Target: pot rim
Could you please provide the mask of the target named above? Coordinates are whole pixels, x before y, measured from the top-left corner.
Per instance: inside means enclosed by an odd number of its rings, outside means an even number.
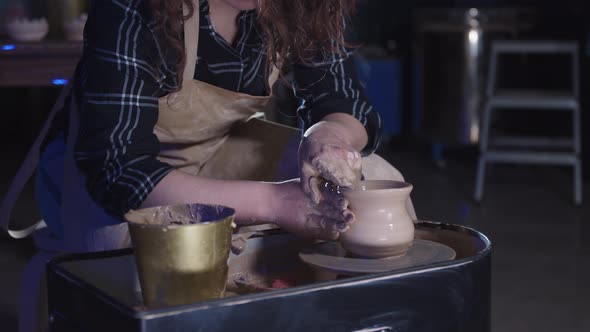
[[[400,191],[412,191],[413,185],[407,182],[394,180],[363,180],[359,189],[343,188],[341,189],[343,193],[373,192]]]

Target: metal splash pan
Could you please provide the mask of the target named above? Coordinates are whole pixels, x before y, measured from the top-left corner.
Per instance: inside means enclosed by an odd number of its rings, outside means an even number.
[[[490,281],[491,243],[481,232],[462,226],[429,222],[418,222],[415,237],[444,244],[455,251],[456,257],[452,260],[380,273],[373,273],[357,276],[336,276],[317,272],[298,258],[299,252],[310,243],[275,230],[261,234],[248,241],[247,252],[231,258],[226,298],[167,308],[148,309],[143,306],[138,291],[132,250],[85,254],[63,255],[49,261],[47,269],[50,331],[101,331],[110,330],[143,331],[181,330],[210,331],[252,330],[261,331],[411,331],[490,331]],[[251,280],[240,285],[240,274]]]

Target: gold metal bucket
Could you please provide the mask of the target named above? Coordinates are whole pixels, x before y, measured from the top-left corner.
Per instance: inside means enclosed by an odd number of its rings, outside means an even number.
[[[229,207],[196,204],[166,206],[133,211],[129,212],[125,217],[128,221],[144,303],[147,307],[152,308],[187,304],[224,297],[228,267],[227,262],[230,250],[233,222],[235,211]]]

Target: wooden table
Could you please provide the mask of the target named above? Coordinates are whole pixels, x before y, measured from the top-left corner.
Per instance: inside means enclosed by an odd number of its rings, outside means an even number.
[[[37,87],[63,85],[69,79],[73,76],[74,71],[79,59],[82,54],[82,42],[58,41],[60,40],[24,43],[14,42],[7,40],[0,40],[0,87]]]

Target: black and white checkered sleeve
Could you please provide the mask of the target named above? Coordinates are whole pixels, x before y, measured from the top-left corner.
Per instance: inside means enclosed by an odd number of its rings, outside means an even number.
[[[165,58],[152,31],[141,15],[141,1],[110,0],[106,1],[95,1],[90,11],[85,31],[84,55],[78,68],[76,83],[80,100],[80,129],[75,148],[75,157],[78,167],[87,175],[87,188],[98,204],[114,215],[121,215],[130,209],[139,207],[160,180],[172,170],[171,166],[156,160],[159,149],[159,141],[152,131],[158,119],[158,99],[168,90],[173,89],[175,73],[166,66]]]
[[[345,52],[341,55],[335,54],[312,65],[294,65],[294,72],[298,95],[305,102],[299,109],[299,114],[307,128],[318,122],[327,115],[333,113],[346,113],[353,116],[362,123],[366,130],[369,138],[368,144],[362,152],[363,155],[367,155],[375,151],[379,145],[382,129],[380,117],[364,94],[363,88],[357,78],[352,52]]]

